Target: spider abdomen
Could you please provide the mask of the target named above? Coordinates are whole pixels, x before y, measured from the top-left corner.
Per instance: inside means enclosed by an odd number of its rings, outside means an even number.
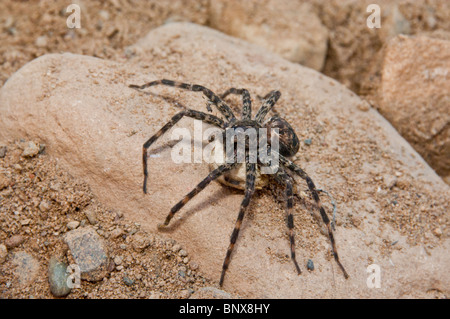
[[[273,116],[266,124],[265,127],[267,128],[268,140],[271,141],[271,134],[273,134],[273,129],[278,129],[279,153],[284,156],[291,157],[297,153],[300,145],[299,140],[294,130],[290,124],[285,120],[277,116]]]

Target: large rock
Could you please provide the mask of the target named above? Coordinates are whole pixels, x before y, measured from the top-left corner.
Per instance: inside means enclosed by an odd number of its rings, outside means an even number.
[[[450,41],[435,39],[424,36],[411,37],[399,36],[391,41],[386,49],[379,92],[380,101],[379,106],[381,112],[430,164],[440,175],[450,177]]]
[[[448,232],[449,188],[385,119],[337,82],[307,68],[289,62],[273,54],[262,52],[258,47],[207,28],[193,25],[172,23],[152,31],[134,47],[137,56],[127,62],[118,63],[90,57],[68,54],[47,55],[32,61],[11,77],[0,92],[0,139],[30,137],[42,139],[47,151],[73,174],[86,180],[99,199],[147,229],[153,229],[164,220],[171,207],[196,185],[208,172],[208,164],[175,164],[170,158],[170,132],[150,150],[148,195],[142,193],[142,144],[185,105],[205,112],[207,102],[200,94],[164,87],[152,87],[147,94],[132,90],[127,86],[162,78],[171,78],[205,85],[220,93],[231,87],[245,87],[255,96],[262,96],[272,89],[280,89],[283,94],[274,110],[291,123],[302,141],[308,139],[308,145],[302,144],[296,162],[308,172],[317,185],[331,194],[337,205],[336,243],[341,259],[351,277],[345,280],[329,253],[329,241],[310,214],[314,207],[304,182],[298,179],[299,190],[307,198],[296,201],[294,213],[298,260],[304,272],[298,276],[289,258],[289,243],[282,199],[273,199],[274,192],[264,190],[257,193],[244,220],[223,288],[243,297],[301,298],[314,297],[428,297],[432,294],[448,294],[450,285],[448,266],[450,262]],[[167,234],[186,248],[203,273],[217,281],[243,194],[213,182],[176,215]],[[381,288],[367,288],[367,268],[371,263],[381,266]],[[192,129],[192,120],[182,120],[177,126]],[[307,272],[305,266],[308,259],[314,261],[315,271]],[[230,96],[229,101],[239,111],[240,98]],[[329,214],[332,207],[327,197],[322,197]],[[260,105],[259,99],[253,98],[254,109]],[[439,227],[441,236],[436,236],[432,231]]]
[[[327,52],[328,30],[323,25],[310,4],[286,0],[270,0],[263,3],[259,1],[219,0],[211,0],[210,5],[210,25],[223,32],[259,45],[293,62],[299,63],[317,70],[321,69],[324,63]]]

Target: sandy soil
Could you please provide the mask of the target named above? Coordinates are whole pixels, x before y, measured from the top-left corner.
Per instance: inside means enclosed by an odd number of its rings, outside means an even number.
[[[3,145],[6,149],[6,155],[0,158],[0,219],[1,225],[0,242],[6,242],[10,233],[21,237],[19,244],[8,248],[11,252],[27,251],[37,258],[36,262],[38,270],[34,275],[35,285],[18,285],[18,277],[10,260],[0,265],[0,296],[4,298],[52,298],[49,288],[47,272],[49,261],[52,256],[63,257],[67,255],[67,247],[60,236],[69,230],[68,223],[72,221],[80,221],[80,226],[92,224],[99,234],[108,241],[109,267],[110,275],[102,281],[97,283],[84,281],[80,289],[73,289],[67,298],[186,298],[201,288],[212,284],[198,270],[198,264],[182,251],[182,247],[173,240],[161,238],[156,234],[151,234],[141,229],[140,225],[124,218],[123,214],[106,207],[97,201],[87,184],[74,178],[59,167],[58,162],[45,154],[45,145],[40,145],[41,152],[31,157],[22,155],[29,141],[20,141],[16,143]],[[94,215],[94,222],[87,217]],[[147,242],[144,246],[138,243]]]

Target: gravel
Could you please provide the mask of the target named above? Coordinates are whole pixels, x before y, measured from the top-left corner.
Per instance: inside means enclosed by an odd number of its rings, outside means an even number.
[[[138,226],[125,218],[120,212],[114,213],[100,204],[93,196],[86,184],[72,177],[66,172],[60,169],[55,161],[44,154],[32,157],[21,157],[23,149],[18,146],[28,142],[6,144],[8,151],[0,161],[0,176],[8,176],[8,187],[0,191],[0,212],[2,219],[0,238],[0,262],[2,274],[0,281],[0,296],[7,298],[179,298],[187,295],[185,291],[194,292],[211,282],[204,277],[198,264],[185,265],[179,260],[178,252],[181,246],[172,240],[167,240],[141,230],[133,235],[124,232],[123,229],[134,229]],[[81,255],[73,252],[80,250],[89,250],[89,247],[69,248],[64,239],[69,233],[84,232],[86,228],[103,230],[106,236],[118,228],[118,236],[96,237],[96,241],[103,241],[105,252],[114,257],[105,264],[105,271],[108,275],[99,281],[89,282],[82,278],[80,287],[74,287],[68,295],[65,269],[67,265],[78,265],[75,256],[79,259]],[[136,238],[143,238],[144,249],[137,251],[131,248]],[[184,281],[177,278],[181,263],[185,274]],[[77,229],[71,230],[67,225],[73,221],[80,221]],[[130,286],[124,282],[124,270],[129,279],[135,282]],[[89,212],[95,213],[95,226],[90,226],[92,221]],[[179,247],[175,253],[170,249],[175,246]],[[164,285],[160,285],[159,278],[164,278]],[[31,281],[33,285],[20,285]],[[91,258],[87,252],[83,258]],[[30,179],[34,175],[40,177]],[[81,264],[89,262],[85,260]]]

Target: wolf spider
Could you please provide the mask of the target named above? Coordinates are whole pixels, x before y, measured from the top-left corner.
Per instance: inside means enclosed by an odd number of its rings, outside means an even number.
[[[304,179],[314,199],[323,221],[326,226],[331,244],[332,253],[337,264],[342,271],[345,278],[349,277],[339,260],[330,221],[321,203],[316,186],[304,170],[288,159],[297,153],[299,149],[299,141],[297,135],[287,121],[279,117],[275,116],[264,122],[264,118],[273,107],[282,94],[276,90],[272,91],[262,98],[262,105],[252,120],[252,104],[249,92],[245,89],[230,88],[219,97],[209,89],[200,85],[190,84],[163,79],[154,81],[141,85],[129,85],[129,87],[140,90],[157,85],[164,85],[196,92],[202,92],[208,100],[207,109],[212,112],[210,105],[214,105],[226,120],[210,114],[190,109],[185,109],[177,114],[154,135],[144,143],[142,157],[144,178],[142,191],[147,192],[148,170],[147,166],[148,148],[161,136],[171,128],[181,119],[185,116],[211,124],[221,129],[255,128],[258,132],[258,128],[279,128],[279,170],[274,174],[274,178],[278,184],[284,185],[287,204],[287,224],[289,232],[291,258],[298,274],[302,273],[295,256],[294,225],[292,211],[294,195],[293,191],[294,179],[292,175],[295,174]],[[223,285],[225,274],[230,262],[232,252],[236,242],[246,210],[255,191],[255,182],[257,173],[263,163],[250,163],[247,156],[245,162],[245,170],[246,174],[244,187],[232,173],[237,169],[238,162],[222,164],[211,170],[208,176],[202,180],[199,184],[171,209],[161,227],[167,226],[173,217],[184,205],[213,181],[221,177],[225,177],[226,184],[238,188],[243,188],[245,193],[234,228],[230,238],[230,243],[223,264],[219,285]],[[223,100],[230,94],[242,95],[243,106],[241,119],[237,119],[230,108]],[[246,148],[246,153],[250,152]]]

